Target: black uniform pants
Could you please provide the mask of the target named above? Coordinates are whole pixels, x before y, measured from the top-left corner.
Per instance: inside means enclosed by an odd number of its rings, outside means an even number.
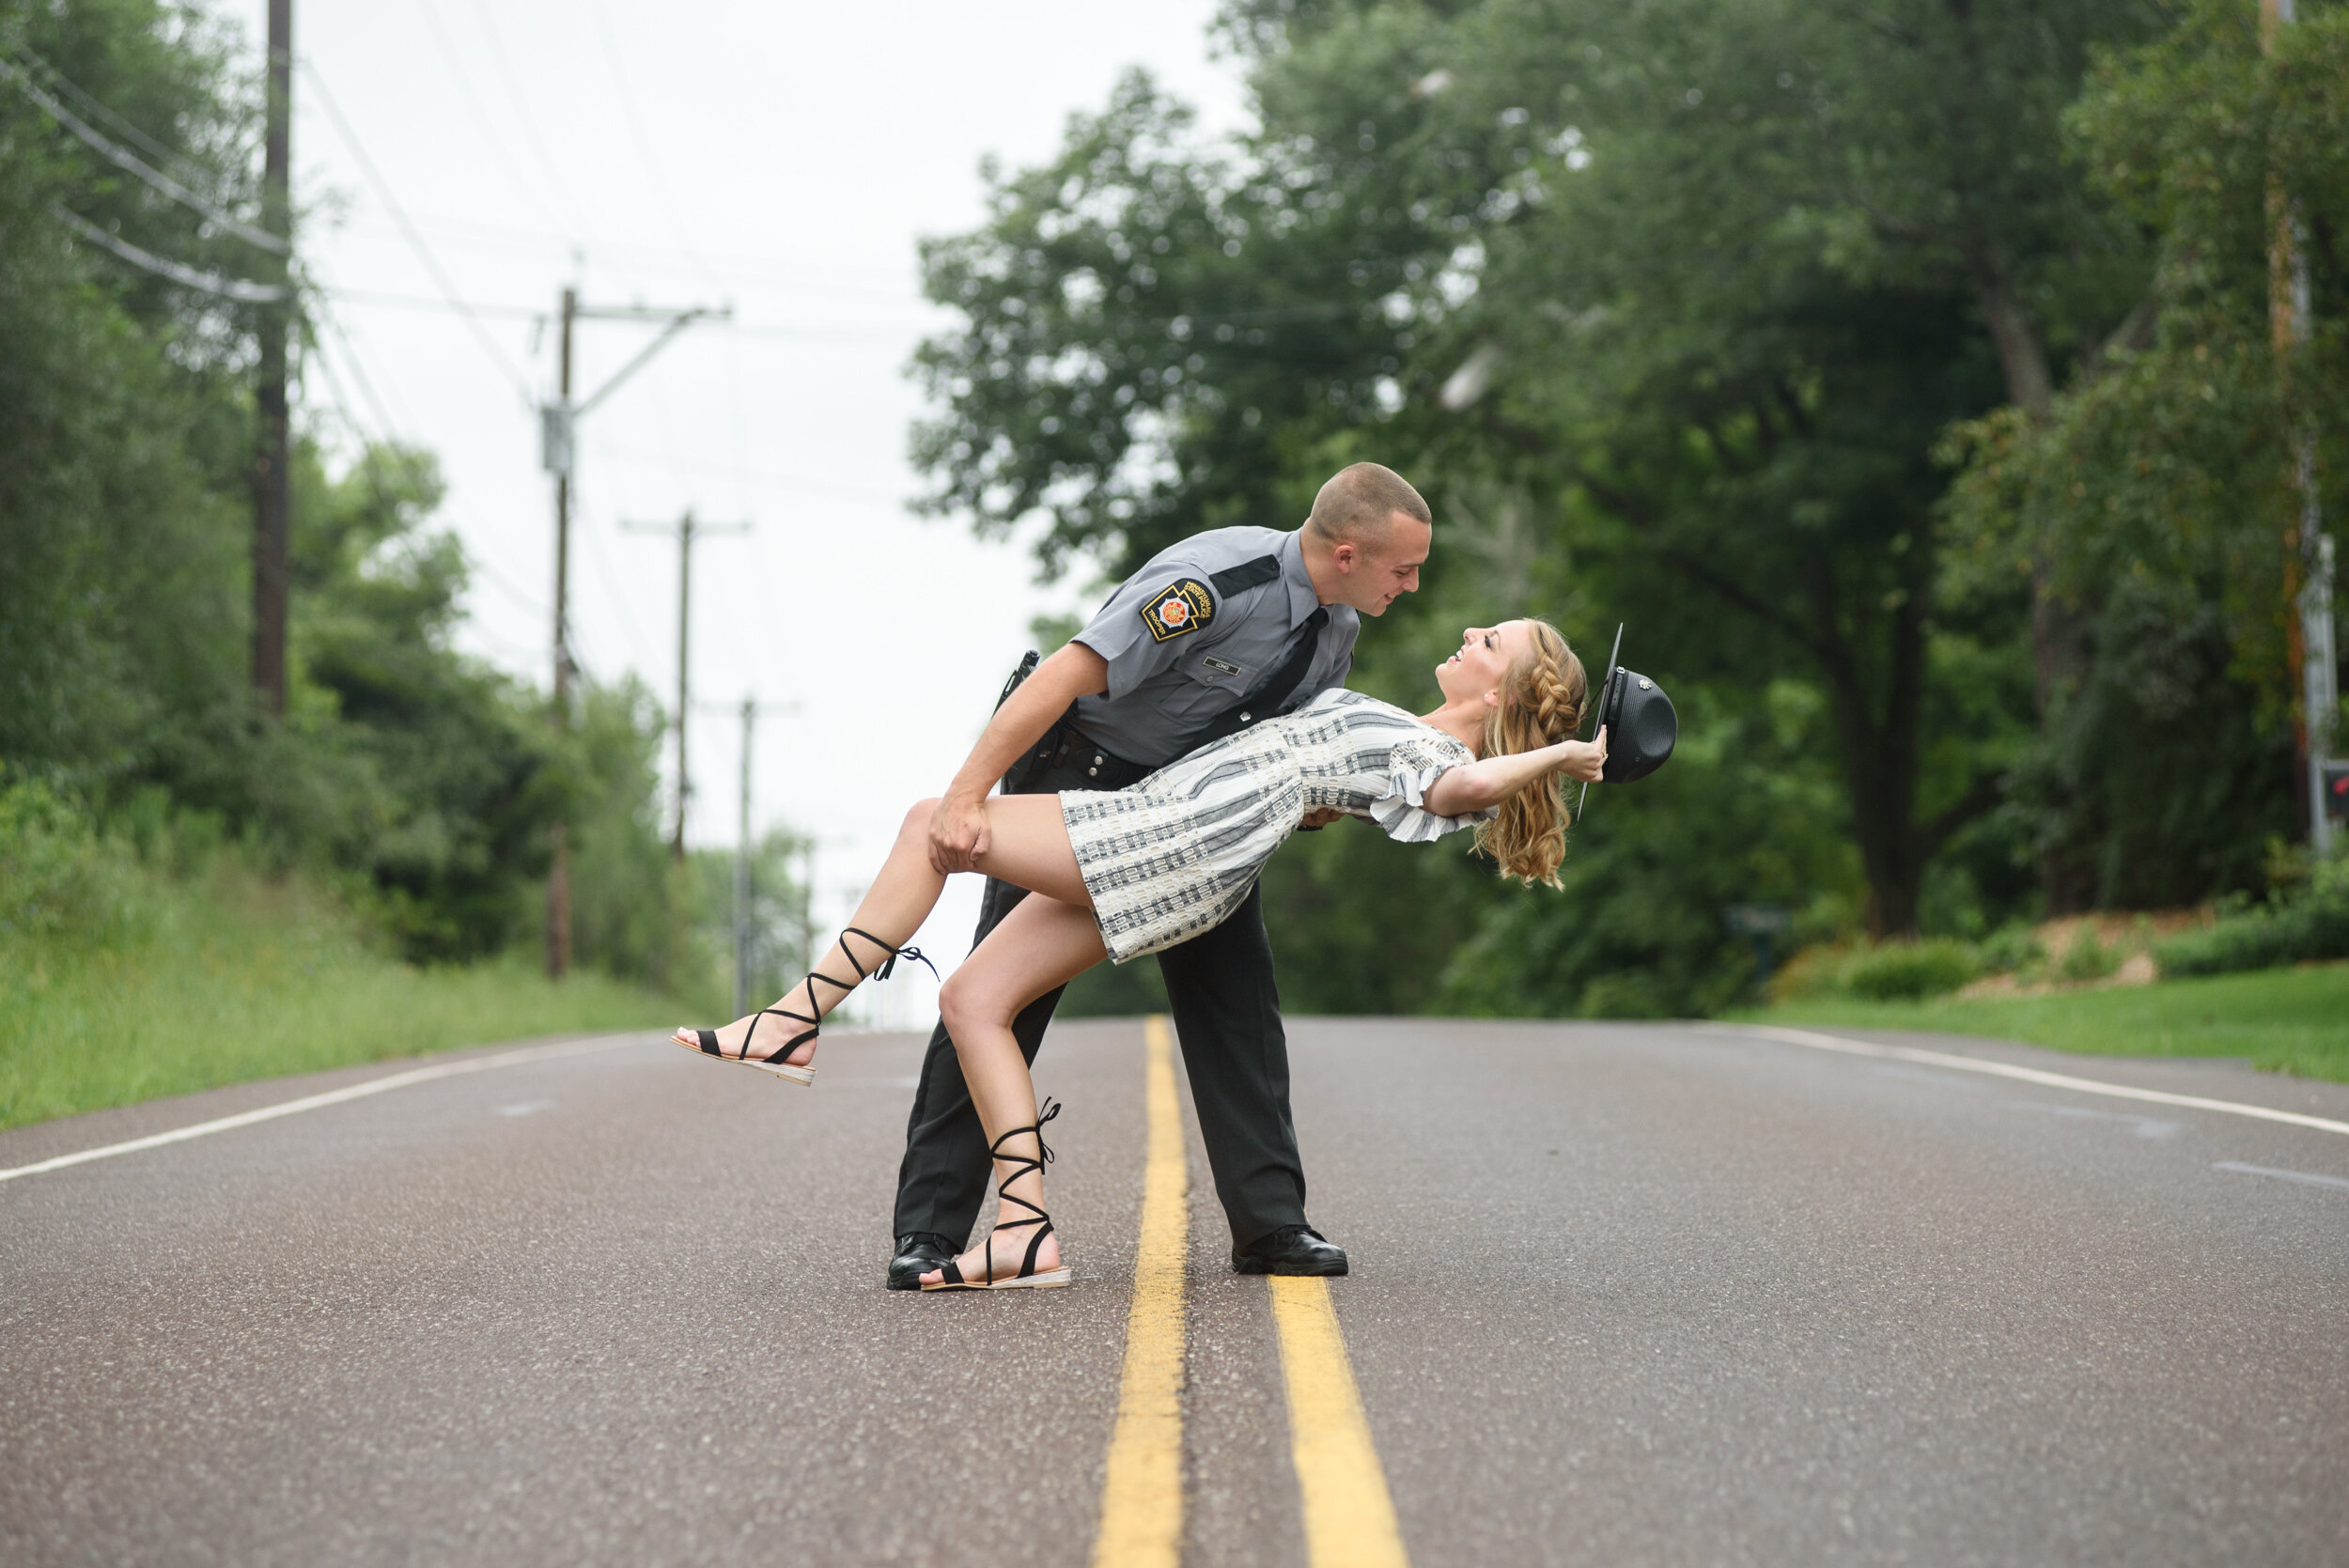
[[[1305,1184],[1290,1111],[1288,1065],[1272,961],[1257,888],[1222,925],[1158,955],[1213,1177],[1236,1242],[1244,1246],[1284,1225],[1304,1223]],[[941,1019],[930,1038],[911,1111],[895,1210],[894,1234],[927,1231],[962,1242],[973,1229],[991,1172],[988,1142]],[[1031,1065],[1061,994],[1057,989],[1025,1008],[1014,1022],[1014,1034]],[[988,879],[974,946],[1027,894],[1024,890]],[[1099,787],[1075,766],[1043,770],[1020,783],[1021,794]]]

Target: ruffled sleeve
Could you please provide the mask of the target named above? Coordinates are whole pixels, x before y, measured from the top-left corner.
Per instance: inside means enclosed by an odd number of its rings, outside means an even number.
[[[1381,794],[1369,803],[1368,814],[1390,837],[1408,843],[1428,842],[1449,832],[1498,817],[1498,806],[1448,818],[1425,810],[1426,795],[1443,772],[1474,761],[1471,752],[1452,737],[1430,731],[1398,739],[1392,747]]]

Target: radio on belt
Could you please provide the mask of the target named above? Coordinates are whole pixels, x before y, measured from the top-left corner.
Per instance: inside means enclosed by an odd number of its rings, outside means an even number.
[[[1624,668],[1617,661],[1625,629],[1620,622],[1596,710],[1597,723],[1608,730],[1608,755],[1599,779],[1610,784],[1634,782],[1657,771],[1670,757],[1677,741],[1677,715],[1667,694],[1651,678]],[[1575,812],[1579,818],[1589,788],[1586,781]]]

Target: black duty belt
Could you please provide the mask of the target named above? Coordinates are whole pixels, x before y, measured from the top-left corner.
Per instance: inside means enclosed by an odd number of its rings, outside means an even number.
[[[1043,736],[1020,773],[1067,768],[1082,771],[1086,787],[1103,790],[1120,790],[1148,775],[1154,768],[1123,758],[1092,741],[1066,716]]]

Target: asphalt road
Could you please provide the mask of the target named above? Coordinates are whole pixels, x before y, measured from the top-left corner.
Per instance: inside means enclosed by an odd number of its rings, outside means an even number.
[[[1684,1027],[1295,1020],[1296,1105],[1318,1222],[1356,1262],[1331,1293],[1404,1543],[1415,1563],[2349,1563],[2349,1136]],[[1038,1077],[1069,1109],[1052,1128],[1051,1203],[1079,1278],[1068,1291],[921,1297],[879,1289],[889,1203],[918,1041],[828,1035],[814,1092],[697,1061],[649,1037],[411,1086],[217,1134],[0,1183],[0,1560],[9,1564],[1086,1562],[1117,1403],[1145,1148],[1141,1027],[1107,1021],[1056,1028]],[[1233,1277],[1194,1133],[1183,1436],[1186,1561],[1305,1561],[1280,1357],[1265,1281]],[[382,1076],[382,1065],[167,1101],[0,1134],[2,1170]],[[2226,1063],[2109,1061],[1942,1041],[1943,1048],[2104,1080],[2349,1119],[2349,1088],[2266,1079]]]

